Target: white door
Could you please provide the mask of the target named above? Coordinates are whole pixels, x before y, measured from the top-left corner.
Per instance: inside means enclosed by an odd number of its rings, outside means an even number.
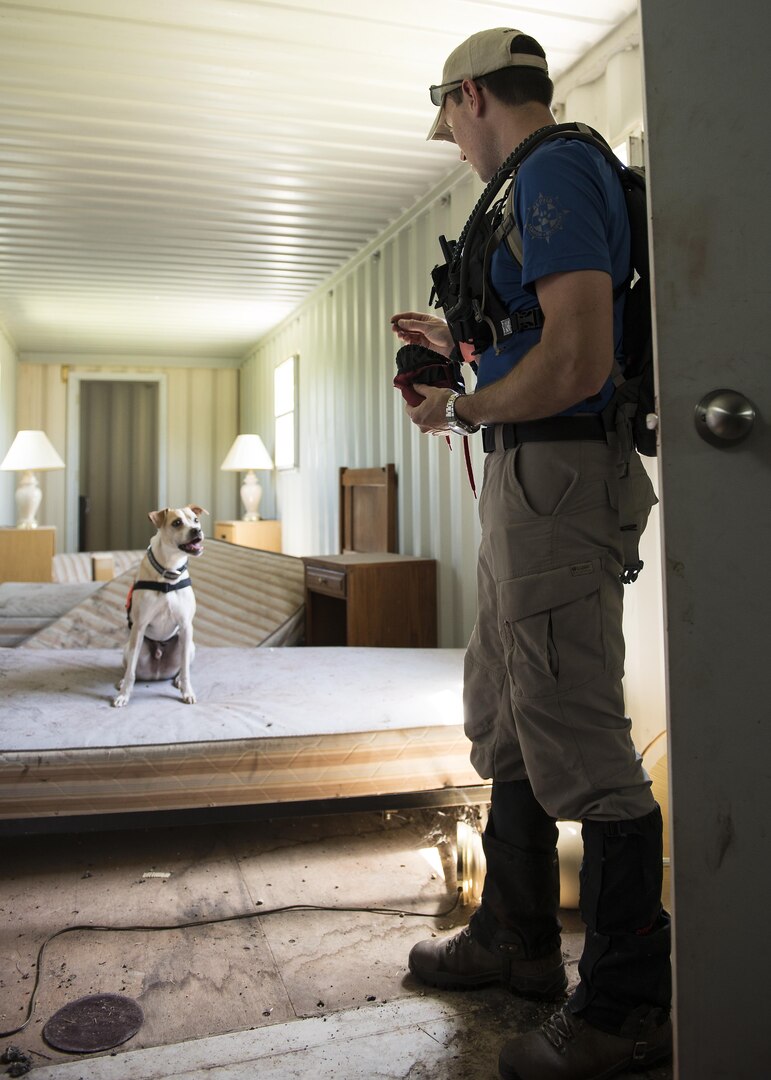
[[[771,166],[769,53],[771,6],[758,0],[741,0],[727,6],[717,0],[641,0],[654,268],[661,429],[660,482],[665,572],[676,987],[676,1075],[682,1080],[754,1080],[771,1074],[771,1023],[768,1012],[771,815],[771,436],[766,419],[771,416]],[[745,441],[703,440],[694,424],[695,409],[708,392],[728,389],[744,396],[758,412]],[[731,417],[738,400],[725,399],[707,418],[732,435],[750,423],[748,414]]]

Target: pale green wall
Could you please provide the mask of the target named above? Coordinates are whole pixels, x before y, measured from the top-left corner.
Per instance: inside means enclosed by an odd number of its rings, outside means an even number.
[[[238,370],[234,368],[175,367],[146,367],[134,369],[138,377],[149,372],[165,376],[167,404],[166,416],[167,460],[166,488],[170,505],[184,505],[192,500],[207,508],[210,515],[204,522],[206,531],[210,534],[215,520],[236,518],[241,514],[236,474],[221,472],[220,466],[237,433],[238,419]],[[118,374],[132,370],[125,367],[88,365],[67,367],[59,364],[22,362],[18,365],[17,422],[19,427],[43,428],[65,462],[68,469],[39,475],[43,496],[40,520],[57,528],[57,551],[66,550],[67,521],[66,508],[67,472],[74,466],[66,457],[67,411],[67,380],[70,374]],[[126,469],[125,483],[131,483],[131,462]]]
[[[15,348],[3,326],[0,323],[0,462],[4,458],[16,434],[16,400],[17,360]],[[14,525],[16,515],[14,498],[15,482],[15,473],[0,472],[0,525]]]

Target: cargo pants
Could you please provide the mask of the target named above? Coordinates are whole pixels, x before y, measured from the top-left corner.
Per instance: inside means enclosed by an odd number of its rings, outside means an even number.
[[[617,448],[602,441],[526,442],[506,451],[496,428],[496,449],[486,455],[479,509],[482,531],[478,562],[478,614],[465,659],[464,696],[465,731],[472,744],[471,761],[480,776],[498,781],[529,780],[536,798],[550,817],[577,820],[616,821],[643,817],[655,809],[649,781],[630,737],[631,721],[625,715],[622,680],[624,670],[622,548],[618,506],[621,497],[641,536],[656,496],[639,458],[633,450],[626,479]]]
[[[491,810],[483,840],[488,865],[481,904],[470,920],[471,934],[486,948],[529,960],[552,955],[559,946],[558,888],[555,818],[581,820],[584,845],[580,907],[587,928],[578,981],[567,1007],[601,1030],[618,1035],[650,1016],[665,1018],[671,1000],[669,915],[661,908],[661,816],[632,740],[623,701],[624,642],[622,633],[623,589],[620,579],[628,533],[642,534],[655,496],[645,470],[634,452],[624,465],[618,446],[601,441],[527,442],[506,451],[497,428],[494,450],[487,454],[480,505],[482,529],[478,568],[478,618],[466,655],[464,695],[466,731],[472,743],[472,762],[482,777],[493,779]]]

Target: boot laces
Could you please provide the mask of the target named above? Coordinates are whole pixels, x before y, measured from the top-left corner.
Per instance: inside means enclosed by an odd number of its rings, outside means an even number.
[[[455,935],[448,940],[446,950],[448,955],[452,954],[460,947],[466,944],[471,935],[470,929],[468,926],[463,928],[460,932]]]
[[[541,1029],[545,1037],[561,1055],[565,1053],[569,1043],[575,1036],[576,1030],[566,1012],[564,1010],[554,1014],[543,1024]]]

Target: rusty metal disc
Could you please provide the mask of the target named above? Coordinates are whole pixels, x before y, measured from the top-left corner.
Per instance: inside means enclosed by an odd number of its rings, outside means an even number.
[[[48,1044],[59,1050],[76,1053],[89,1053],[110,1049],[123,1043],[133,1036],[142,1025],[144,1017],[141,1007],[132,999],[118,994],[97,994],[82,997],[63,1006],[48,1020],[43,1029],[43,1036]]]

